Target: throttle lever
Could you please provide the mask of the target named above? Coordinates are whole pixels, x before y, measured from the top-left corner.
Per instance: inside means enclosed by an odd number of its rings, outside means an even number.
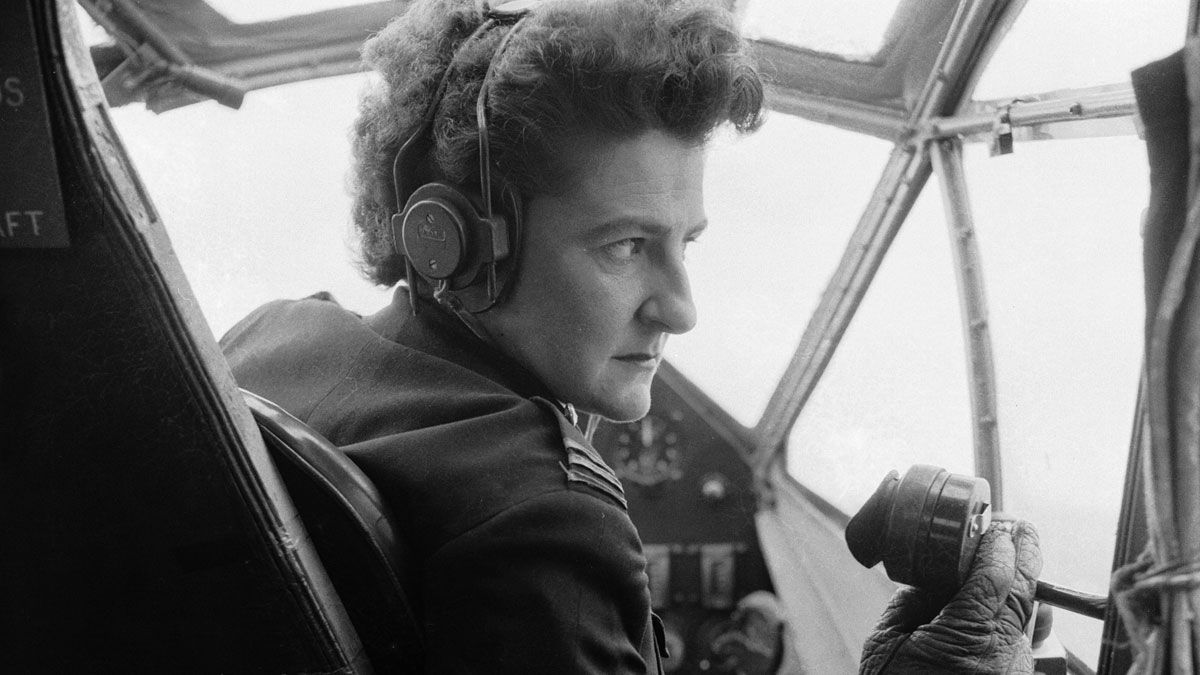
[[[914,465],[902,476],[892,469],[847,525],[845,536],[850,552],[867,569],[882,561],[888,577],[897,582],[930,590],[958,589],[965,581],[980,541],[992,521],[990,485],[982,478],[950,473],[944,469],[927,465]],[[1039,601],[1094,618],[1103,619],[1108,603],[1105,597],[1077,591],[1038,580],[1034,596]]]

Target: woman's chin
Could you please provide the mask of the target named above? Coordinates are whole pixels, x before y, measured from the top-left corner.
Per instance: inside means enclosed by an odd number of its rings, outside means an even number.
[[[636,421],[646,416],[649,411],[651,402],[649,388],[645,387],[629,392],[622,396],[616,397],[607,397],[583,408],[585,412],[599,415],[609,421],[619,423]]]

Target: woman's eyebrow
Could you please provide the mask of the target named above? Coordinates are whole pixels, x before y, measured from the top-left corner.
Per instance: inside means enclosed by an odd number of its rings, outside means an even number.
[[[588,237],[602,237],[618,233],[634,231],[656,236],[663,236],[671,233],[674,228],[654,219],[621,216],[610,220],[604,221],[588,229]],[[688,228],[685,233],[687,237],[697,237],[708,227],[708,221],[706,217]]]

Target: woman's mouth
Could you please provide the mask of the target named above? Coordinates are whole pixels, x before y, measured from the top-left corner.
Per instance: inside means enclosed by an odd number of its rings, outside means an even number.
[[[650,368],[656,368],[661,360],[661,354],[643,353],[631,353],[612,357],[616,360],[634,365]]]

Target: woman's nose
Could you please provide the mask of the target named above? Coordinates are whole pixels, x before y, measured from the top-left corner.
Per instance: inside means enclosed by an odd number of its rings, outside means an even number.
[[[644,321],[655,325],[664,332],[675,334],[685,333],[694,328],[697,320],[696,311],[691,294],[690,283],[687,272],[680,259],[661,266],[655,275],[649,295],[639,310],[640,318]]]

